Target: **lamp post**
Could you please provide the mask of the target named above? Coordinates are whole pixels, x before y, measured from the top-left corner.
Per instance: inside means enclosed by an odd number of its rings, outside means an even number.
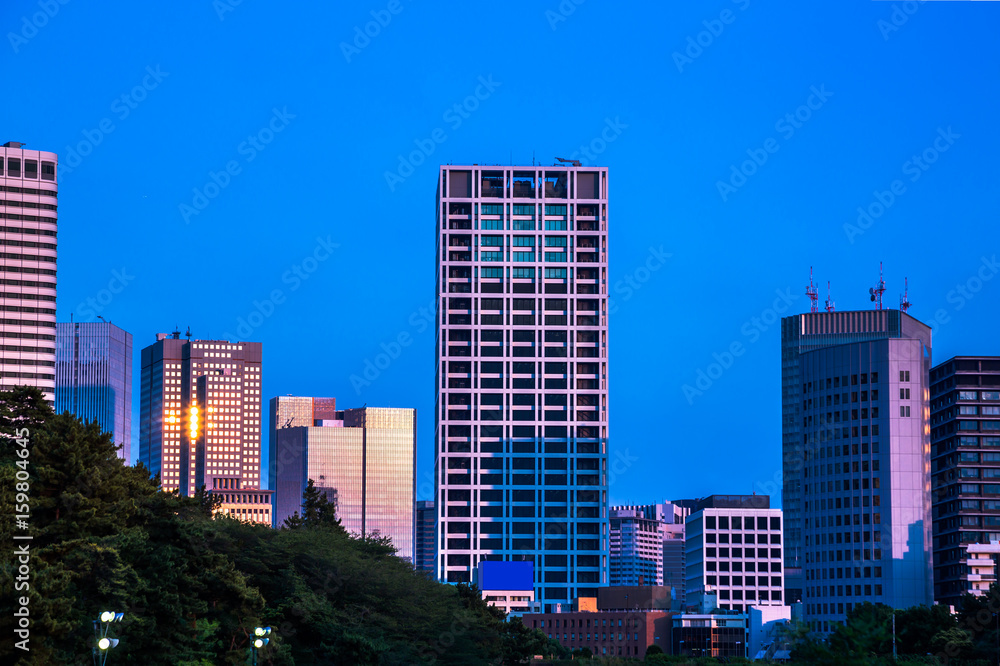
[[[258,660],[257,662],[258,651],[269,643],[268,637],[272,630],[269,626],[267,627],[255,627],[254,632],[254,636],[251,647],[252,657],[252,666],[257,666]]]
[[[92,656],[95,666],[103,666],[106,662],[109,650],[117,646],[120,641],[116,638],[109,638],[108,633],[111,623],[116,622],[121,622],[125,613],[105,611],[100,614],[98,621],[94,619],[93,624],[95,636],[95,644],[92,650]]]

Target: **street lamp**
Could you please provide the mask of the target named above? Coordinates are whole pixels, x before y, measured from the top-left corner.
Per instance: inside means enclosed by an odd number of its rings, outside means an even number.
[[[252,653],[252,665],[257,666],[257,660],[258,650],[269,644],[269,638],[267,638],[271,633],[272,629],[269,627],[255,627],[254,632],[254,636],[251,649]]]
[[[124,613],[119,612],[105,611],[99,615],[99,619],[93,621],[95,637],[95,645],[92,649],[92,657],[95,665],[105,666],[109,650],[114,648],[121,642],[116,638],[109,638],[108,633],[111,623],[123,621]]]

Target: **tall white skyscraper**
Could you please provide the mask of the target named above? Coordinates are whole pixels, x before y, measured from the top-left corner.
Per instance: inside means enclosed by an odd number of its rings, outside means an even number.
[[[438,516],[438,578],[450,582],[473,581],[478,564],[485,560],[534,562],[536,597],[547,610],[580,596],[596,596],[597,587],[608,584],[607,442],[608,434],[608,170],[597,166],[446,166],[440,168],[437,196],[437,274],[438,314],[436,436],[436,483]]]

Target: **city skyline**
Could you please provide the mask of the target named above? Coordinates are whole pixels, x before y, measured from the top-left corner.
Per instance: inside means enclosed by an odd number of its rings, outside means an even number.
[[[727,489],[769,494],[780,507],[778,328],[774,317],[809,311],[805,290],[812,265],[822,302],[829,279],[838,310],[865,309],[883,260],[889,305],[895,305],[908,277],[912,316],[934,328],[937,358],[995,353],[989,335],[996,301],[991,206],[984,203],[997,144],[991,117],[998,86],[987,29],[997,17],[995,3],[927,3],[896,27],[887,3],[871,3],[845,15],[832,8],[782,9],[741,2],[729,5],[733,23],[702,7],[624,8],[611,13],[583,4],[568,16],[535,8],[491,21],[541,58],[586,57],[581,35],[601,34],[611,54],[592,71],[566,73],[572,113],[544,81],[523,79],[494,54],[459,63],[421,50],[422,40],[456,36],[459,21],[485,20],[480,8],[441,18],[407,5],[363,49],[353,44],[355,27],[373,20],[368,5],[344,6],[324,22],[279,18],[275,34],[279,44],[304,43],[321,22],[336,26],[319,52],[292,45],[277,61],[291,76],[265,86],[245,85],[275,65],[244,46],[247,36],[276,18],[245,3],[228,13],[185,8],[165,21],[203,35],[195,54],[185,55],[157,35],[136,43],[127,26],[150,15],[144,7],[101,24],[68,6],[26,42],[8,45],[14,97],[23,102],[48,96],[75,114],[24,114],[7,126],[8,138],[60,156],[59,320],[107,318],[134,335],[141,348],[159,331],[190,325],[198,337],[217,338],[229,333],[274,349],[261,395],[338,395],[351,404],[405,405],[429,416],[434,393],[427,376],[433,345],[433,285],[425,264],[433,249],[427,192],[441,163],[553,163],[558,156],[615,172],[615,218],[628,221],[610,232],[610,334],[618,351],[610,369],[616,420],[609,446],[609,496],[614,504],[642,504],[665,497],[704,497],[717,489],[704,475],[664,475],[658,470],[699,466],[695,448],[683,446],[717,413],[730,413],[754,433],[754,446],[732,446],[714,464]],[[364,326],[327,325],[326,301],[338,293],[368,294]],[[432,419],[420,420],[417,498],[432,498]],[[943,220],[959,220],[964,231],[931,262],[916,261]],[[294,359],[299,344],[330,345],[344,352],[304,372]],[[211,289],[179,289],[162,275],[202,273]],[[91,53],[85,35],[101,29],[124,35]],[[15,35],[32,5],[10,5],[2,10]],[[322,155],[301,182],[287,166],[304,155]],[[115,61],[95,85],[80,86],[96,59]],[[333,90],[363,94],[357,107],[331,102]],[[346,215],[334,214],[321,190],[332,186]],[[223,250],[188,257],[188,243],[202,242]],[[462,36],[458,45],[482,52],[479,41],[500,38]],[[371,270],[367,251],[377,242],[383,268]],[[672,427],[663,430],[644,416],[667,413]],[[400,70],[396,65],[411,58],[427,73]],[[386,235],[373,235],[375,217],[385,221]],[[843,63],[829,56],[854,43]],[[659,65],[652,79],[636,63]],[[941,53],[925,53],[926,43],[943,43]],[[126,48],[130,56],[112,59],[110,49]],[[320,52],[319,65],[298,68]],[[66,63],[66,49],[83,55]],[[107,233],[92,233],[96,218]]]

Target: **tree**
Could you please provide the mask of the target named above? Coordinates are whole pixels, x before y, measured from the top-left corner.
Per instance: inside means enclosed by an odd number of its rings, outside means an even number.
[[[345,532],[340,520],[337,516],[335,503],[329,501],[325,493],[316,487],[314,481],[310,478],[307,483],[307,487],[303,492],[302,510],[301,515],[297,512],[285,520],[283,527],[290,529],[321,527],[333,529],[341,532]]]
[[[0,464],[13,462],[16,458],[17,445],[15,441],[19,436],[26,436],[29,441],[29,448],[33,436],[54,413],[40,390],[32,386],[17,386],[7,390],[0,390]]]
[[[866,602],[855,606],[848,615],[845,623],[836,627],[829,639],[829,647],[835,654],[854,659],[866,659],[871,656],[892,655],[892,621],[893,611],[888,605]]]

